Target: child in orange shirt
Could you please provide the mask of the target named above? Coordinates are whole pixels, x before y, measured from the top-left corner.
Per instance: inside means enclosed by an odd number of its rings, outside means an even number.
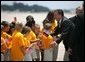
[[[1,61],[4,61],[5,59],[4,54],[7,47],[6,43],[5,42],[3,37],[1,36]],[[1,34],[4,32],[2,32],[3,28],[3,25],[1,25]]]
[[[52,59],[53,49],[52,51],[53,47],[51,45],[52,41],[53,43],[53,38],[50,34],[50,32],[51,24],[47,23],[44,25],[44,27],[43,34],[42,32],[39,36],[42,42],[44,51],[44,61],[52,61]]]
[[[22,29],[23,25],[20,23],[16,23],[15,28],[15,30],[12,36],[12,42],[11,55],[11,61],[23,61],[25,53],[24,50],[25,43],[24,45],[24,39],[23,34],[21,34]]]
[[[35,25],[35,33],[38,40],[37,41],[37,47],[40,49],[36,49],[37,57],[37,59],[35,60],[40,61],[40,60],[41,56],[40,58],[41,49],[41,45],[42,47],[41,41],[38,36],[41,31],[40,29],[41,29],[40,25],[36,24]]]
[[[54,16],[54,9],[53,11],[49,11],[46,18],[48,19],[51,24],[51,29],[49,29],[53,32],[52,33],[54,32],[56,27],[57,27],[58,23],[55,19]],[[54,46],[53,49],[53,61],[57,61],[56,60],[58,53],[58,46]]]
[[[27,37],[28,40],[30,41],[31,45],[35,45],[33,46],[32,47],[32,54],[31,52],[32,60],[35,61],[36,61],[37,57],[36,51],[37,43],[37,39],[35,33],[31,30]]]
[[[30,42],[27,38],[27,36],[30,32],[31,31],[29,27],[25,26],[24,26],[21,33],[24,35],[24,39],[25,47],[25,52],[24,61],[32,61],[32,59],[30,49]]]
[[[10,40],[11,36],[8,34],[6,33],[8,32],[10,27],[9,28],[9,23],[6,21],[2,21],[2,23],[1,23],[3,26],[2,34],[1,35],[4,39],[5,42],[7,46],[7,48],[6,48],[4,56],[5,56],[5,61],[9,61],[10,59],[10,52],[11,44]]]

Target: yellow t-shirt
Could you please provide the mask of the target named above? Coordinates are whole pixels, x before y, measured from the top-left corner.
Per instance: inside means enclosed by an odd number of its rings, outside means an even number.
[[[1,37],[4,37],[2,38],[9,40],[6,42],[7,48],[11,48],[12,47],[11,42],[11,36],[5,32],[4,31],[1,35]]]
[[[51,31],[54,31],[54,29],[58,24],[56,20],[54,20],[51,24]]]
[[[1,52],[5,53],[4,52],[6,51],[7,47],[7,46],[5,42],[3,37],[1,37]],[[2,44],[3,44],[3,45],[2,46]]]
[[[28,38],[24,37],[24,40],[25,48],[28,48],[30,45],[30,41],[26,39]]]
[[[0,35],[4,38],[4,39],[12,37],[10,35],[5,32],[2,32],[4,33]]]
[[[31,30],[27,37],[27,40],[32,41],[32,40],[36,40],[36,36],[34,32],[32,31]]]
[[[42,33],[40,36],[41,42],[42,40],[43,48],[46,49],[50,48],[50,45],[53,40],[53,37],[50,35],[46,36],[46,35]]]
[[[11,60],[14,61],[22,61],[24,56],[21,50],[21,47],[26,45],[24,43],[24,38],[22,34],[20,32],[16,31],[15,30],[12,36],[12,42],[11,55]]]

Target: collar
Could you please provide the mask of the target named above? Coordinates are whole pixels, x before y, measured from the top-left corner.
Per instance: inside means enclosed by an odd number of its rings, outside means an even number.
[[[59,24],[61,24],[62,18],[59,20]]]

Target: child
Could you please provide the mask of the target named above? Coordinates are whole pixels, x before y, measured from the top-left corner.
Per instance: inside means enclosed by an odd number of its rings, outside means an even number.
[[[46,23],[44,26],[43,33],[42,32],[39,36],[42,42],[44,51],[44,61],[52,61],[52,57],[53,49],[52,51],[53,46],[51,46],[52,41],[53,43],[53,38],[50,34],[51,23],[50,25],[50,23]]]
[[[37,42],[36,44],[37,39],[35,33],[31,30],[27,37],[27,38],[30,42],[32,46],[32,44],[36,45],[32,47],[32,54],[31,54],[33,62],[34,60],[35,62],[37,58],[36,49],[37,44],[36,46]]]
[[[51,24],[51,29],[49,29],[53,32],[52,33],[54,32],[56,27],[58,26],[58,22],[55,20],[54,15],[54,11],[49,11],[46,18],[48,19]],[[56,60],[58,53],[58,46],[55,46],[53,49],[53,61],[57,61]]]
[[[10,40],[11,36],[8,34],[6,33],[8,32],[10,27],[9,28],[9,23],[6,21],[2,21],[2,23],[1,23],[4,27],[2,32],[1,37],[4,38],[5,44],[6,42],[7,47],[4,54],[5,60],[5,61],[9,61],[10,59],[10,50],[11,46],[10,48],[11,44]]]
[[[16,23],[15,28],[15,30],[12,35],[12,42],[11,55],[11,61],[23,61],[24,55],[25,55],[24,48],[25,44],[24,46],[24,38],[22,33],[21,35],[22,27],[23,27],[22,23]]]
[[[5,59],[4,54],[7,47],[6,43],[5,42],[3,37],[1,36],[1,61],[4,61]],[[1,25],[1,35],[2,33],[3,29],[3,25]]]
[[[31,41],[27,40],[27,36],[30,32],[31,31],[30,27],[24,26],[21,33],[24,35],[24,39],[25,47],[25,52],[24,61],[32,61],[31,53],[30,48],[30,42]]]
[[[40,59],[41,48],[39,48],[43,45],[41,45],[41,41],[38,36],[41,31],[40,29],[40,25],[36,24],[35,25],[35,33],[38,40],[37,43],[37,45],[39,49],[40,50],[36,49],[37,57],[37,59],[35,60],[40,61],[41,57]]]

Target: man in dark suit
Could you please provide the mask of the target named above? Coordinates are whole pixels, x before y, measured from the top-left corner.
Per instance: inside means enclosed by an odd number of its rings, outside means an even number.
[[[70,50],[72,51],[68,51],[72,54],[69,55],[70,61],[80,61],[84,60],[84,11],[81,13],[79,13],[75,16],[69,19],[75,24],[75,28],[73,32],[72,33],[70,39],[71,37],[70,41],[71,39],[69,46],[70,46]]]
[[[58,21],[58,25],[55,29],[54,33],[50,34],[53,36],[56,36],[56,43],[59,44],[63,39],[63,44],[64,44],[66,52],[68,50],[69,44],[68,45],[69,41],[70,33],[72,32],[74,28],[74,24],[64,16],[63,10],[59,9],[58,9],[54,11],[54,18]],[[60,36],[57,35],[60,34]],[[66,60],[65,59],[65,61],[66,61]]]

